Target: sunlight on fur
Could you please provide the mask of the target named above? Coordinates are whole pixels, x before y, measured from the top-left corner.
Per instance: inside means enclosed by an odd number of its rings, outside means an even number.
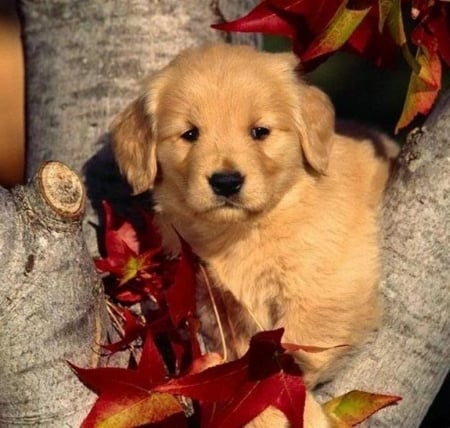
[[[309,388],[330,379],[343,361],[343,354],[362,342],[379,324],[378,287],[380,272],[377,220],[383,192],[389,175],[390,163],[397,153],[395,144],[378,132],[349,124],[335,124],[333,105],[325,94],[300,78],[294,55],[261,53],[248,46],[210,45],[185,51],[145,83],[141,96],[116,118],[112,126],[113,148],[120,168],[137,194],[152,188],[157,210],[157,218],[166,246],[176,253],[178,246],[172,225],[204,262],[213,299],[205,287],[199,287],[198,310],[208,347],[217,352],[225,340],[231,358],[241,356],[247,349],[250,337],[258,330],[258,323],[268,329],[285,327],[284,342],[332,348],[344,344],[351,345],[311,354],[299,350],[295,356],[305,374],[305,382]],[[305,411],[305,427],[326,427],[330,425],[309,393]],[[270,408],[248,425],[255,427],[283,426],[282,415]],[[226,339],[221,339],[211,300],[215,301]]]

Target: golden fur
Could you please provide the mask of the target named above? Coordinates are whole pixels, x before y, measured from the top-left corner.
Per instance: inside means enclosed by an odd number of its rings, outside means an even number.
[[[146,83],[142,96],[128,107],[112,124],[113,146],[119,166],[136,192],[153,189],[161,228],[167,246],[175,246],[171,224],[184,237],[205,264],[226,333],[230,354],[241,355],[247,349],[249,338],[260,329],[286,328],[283,341],[324,347],[347,346],[315,354],[298,353],[297,357],[304,371],[307,384],[311,387],[330,378],[341,355],[362,341],[377,325],[379,318],[378,290],[379,270],[377,219],[379,207],[389,171],[389,161],[397,152],[396,146],[383,135],[350,125],[335,125],[334,110],[327,96],[318,89],[303,82],[295,71],[297,63],[293,55],[261,53],[247,46],[212,45],[185,51]],[[210,347],[217,350],[221,347],[216,320],[212,314],[210,298],[200,290],[199,305],[203,331]],[[217,196],[212,189],[209,180],[213,173],[240,172],[245,180],[239,192],[228,197]],[[254,127],[265,127],[271,131],[265,138],[255,140],[251,133]],[[193,127],[199,130],[198,141],[190,142],[180,136]],[[317,423],[309,426],[327,426]]]

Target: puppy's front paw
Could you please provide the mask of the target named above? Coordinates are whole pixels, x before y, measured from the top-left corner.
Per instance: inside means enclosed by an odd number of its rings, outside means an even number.
[[[333,426],[323,410],[320,404],[316,401],[311,393],[307,392],[306,395],[303,426],[305,428],[332,428]],[[288,428],[291,426],[282,412],[273,407],[269,407],[244,427],[249,428]]]

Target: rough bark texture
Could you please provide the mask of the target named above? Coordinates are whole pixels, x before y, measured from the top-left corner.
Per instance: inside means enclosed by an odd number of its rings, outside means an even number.
[[[209,30],[208,24],[217,20],[217,7],[210,7],[210,0],[149,0],[89,2],[74,2],[70,0],[21,0],[27,68],[28,176],[32,175],[42,160],[58,159],[83,172],[92,208],[84,223],[84,233],[91,254],[98,252],[95,231],[90,222],[98,223],[95,211],[101,198],[121,199],[127,192],[119,178],[107,146],[107,130],[112,118],[136,95],[138,81],[163,65],[179,51],[187,46],[220,39],[222,35]],[[384,286],[386,305],[385,324],[375,342],[354,358],[349,369],[322,391],[323,396],[340,394],[354,388],[393,393],[405,397],[401,405],[380,412],[369,426],[414,428],[418,425],[445,375],[449,362],[448,287],[444,259],[448,252],[448,138],[450,126],[450,109],[447,97],[441,110],[442,119],[432,118],[424,135],[410,148],[421,157],[404,162],[388,195],[385,219],[386,279]],[[34,425],[47,427],[78,426],[84,406],[88,406],[92,398],[61,362],[61,358],[68,358],[81,365],[89,365],[92,341],[95,336],[95,297],[92,286],[97,283],[79,232],[79,223],[54,230],[34,221],[35,206],[18,197],[35,192],[33,185],[12,194],[0,189],[0,259],[2,263],[0,301],[2,332],[0,336],[0,425],[7,427]],[[242,14],[258,1],[223,0],[218,6],[227,18]],[[76,332],[91,331],[82,339]],[[66,415],[75,412],[71,419]]]
[[[44,160],[59,159],[83,174],[88,193],[88,213],[84,221],[84,236],[89,246],[89,253],[82,238],[81,221],[56,208],[59,203],[50,188],[38,184],[47,179],[41,176],[27,186],[16,188],[12,193],[0,188],[0,285],[0,319],[2,326],[0,337],[0,427],[42,426],[59,428],[79,426],[95,398],[72,374],[64,360],[69,360],[83,367],[98,365],[98,358],[93,345],[105,342],[108,323],[105,313],[103,291],[90,256],[98,252],[95,230],[91,222],[97,223],[96,209],[102,198],[121,199],[127,192],[120,180],[108,149],[108,126],[112,119],[135,95],[140,80],[169,61],[178,51],[189,46],[219,39],[224,36],[209,29],[209,24],[218,20],[217,6],[207,0],[169,1],[150,0],[89,2],[78,3],[68,0],[24,0],[18,3],[22,19],[26,66],[28,166],[26,175],[31,178]],[[229,2],[223,13],[240,14],[256,2],[235,0]],[[73,190],[69,181],[60,184],[65,190],[60,196],[63,200]]]
[[[51,163],[43,166],[33,181],[26,186],[18,186],[10,192],[0,188],[0,319],[1,326],[0,343],[0,427],[42,426],[59,428],[74,420],[79,421],[94,400],[94,395],[80,384],[67,365],[66,360],[82,366],[96,366],[99,359],[98,344],[106,341],[105,334],[109,321],[104,308],[104,300],[101,282],[96,274],[82,236],[81,219],[85,204],[85,193],[82,183],[75,173],[58,163]]]
[[[107,197],[117,199],[121,185],[109,152],[105,145],[109,139],[106,132],[113,117],[135,97],[139,89],[139,82],[154,71],[160,69],[182,49],[207,42],[224,40],[225,35],[209,28],[210,24],[218,21],[221,15],[236,16],[251,8],[256,0],[217,2],[209,0],[143,0],[123,1],[119,0],[78,2],[70,0],[20,0],[25,46],[27,105],[28,177],[32,176],[42,161],[58,159],[80,172],[84,169],[91,205],[97,210],[99,199]],[[90,221],[96,223],[96,216],[89,207],[85,223],[85,233],[90,253],[96,253],[97,240]]]
[[[375,341],[354,357],[347,369],[340,373],[338,378],[322,390],[322,398],[338,395],[354,388],[403,396],[399,405],[382,411],[370,419],[365,426],[414,428],[419,426],[448,371],[450,359],[450,329],[449,312],[450,304],[449,271],[450,213],[449,206],[450,184],[450,93],[446,93],[420,133],[412,134],[401,155],[400,161],[387,194],[383,220],[385,280],[383,284],[383,293],[385,305],[384,323]]]

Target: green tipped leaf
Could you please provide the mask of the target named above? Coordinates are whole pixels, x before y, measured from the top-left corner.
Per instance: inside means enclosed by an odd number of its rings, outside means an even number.
[[[379,19],[378,24],[378,29],[379,33],[382,33],[387,19],[393,7],[394,2],[399,2],[399,0],[378,0]]]
[[[396,134],[399,129],[406,127],[414,118],[419,113],[424,114],[428,114],[436,98],[441,86],[441,63],[437,52],[432,49],[428,49],[423,46],[419,46],[417,50],[416,59],[421,68],[418,74],[413,71],[411,75],[404,106],[399,120],[396,126]]]
[[[325,29],[312,43],[307,50],[302,56],[302,61],[307,61],[312,59],[335,51],[344,45],[369,12],[373,6],[360,9],[350,9],[346,7],[346,2],[343,3]]]
[[[402,399],[401,397],[395,396],[371,393],[362,391],[354,390],[333,399],[327,402],[323,405],[324,410],[335,423],[335,426],[342,428],[352,427],[359,424],[384,407],[395,404]]]

